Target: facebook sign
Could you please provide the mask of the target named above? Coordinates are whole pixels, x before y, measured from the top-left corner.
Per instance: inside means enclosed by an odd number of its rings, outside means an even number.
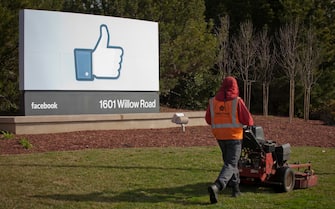
[[[149,21],[93,15],[37,10],[20,10],[20,89],[23,93],[25,115],[88,114],[159,112],[159,48],[158,23]]]

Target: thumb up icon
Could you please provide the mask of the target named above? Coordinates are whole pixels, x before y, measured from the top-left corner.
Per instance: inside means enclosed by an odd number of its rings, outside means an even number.
[[[94,49],[82,49],[78,48],[74,49],[75,62],[76,78],[79,81],[91,81],[95,79],[115,79],[119,78],[122,64],[123,48],[118,46],[113,46],[109,45],[110,34],[106,25],[102,24],[100,27],[100,36],[98,40]]]

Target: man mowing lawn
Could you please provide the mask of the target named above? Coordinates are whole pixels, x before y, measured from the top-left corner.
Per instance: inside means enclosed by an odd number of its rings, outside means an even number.
[[[210,202],[213,204],[218,202],[218,196],[219,192],[226,188],[229,182],[232,186],[232,196],[237,197],[241,195],[239,185],[240,181],[239,177],[238,162],[240,157],[243,137],[243,125],[252,126],[254,122],[252,117],[243,100],[239,96],[239,90],[237,82],[234,77],[229,76],[224,79],[220,88],[215,97],[211,98],[208,105],[205,118],[207,123],[211,126],[212,132],[217,141],[222,152],[222,156],[224,164],[217,178],[213,184],[207,188],[210,196]]]

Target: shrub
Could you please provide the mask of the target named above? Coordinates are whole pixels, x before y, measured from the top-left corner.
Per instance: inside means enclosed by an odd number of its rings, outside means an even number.
[[[322,120],[325,124],[330,125],[335,125],[335,99],[331,99],[319,108],[313,111],[311,115],[311,119],[318,119]]]
[[[29,149],[33,147],[31,143],[30,143],[28,139],[24,138],[22,138],[22,140],[21,138],[19,142],[25,149]]]
[[[1,132],[2,136],[0,139],[12,139],[14,136],[14,134],[7,131],[1,131],[0,134]]]

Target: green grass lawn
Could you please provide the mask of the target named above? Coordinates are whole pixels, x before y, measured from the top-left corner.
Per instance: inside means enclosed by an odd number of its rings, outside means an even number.
[[[22,155],[16,155],[0,156],[0,208],[38,209],[55,208],[73,209],[85,208],[89,209],[98,208],[211,208],[264,208],[268,209],[275,208],[335,208],[335,149],[331,148],[299,147],[293,147],[290,162],[312,162],[313,167],[319,178],[318,186],[309,188],[297,190],[287,193],[275,193],[272,188],[249,186],[242,186],[243,197],[237,198],[230,198],[230,189],[222,193],[218,204],[210,205],[206,187],[216,178],[221,167],[221,155],[218,147],[193,147],[191,148],[140,148],[101,150],[86,150],[70,152],[56,152]]]

